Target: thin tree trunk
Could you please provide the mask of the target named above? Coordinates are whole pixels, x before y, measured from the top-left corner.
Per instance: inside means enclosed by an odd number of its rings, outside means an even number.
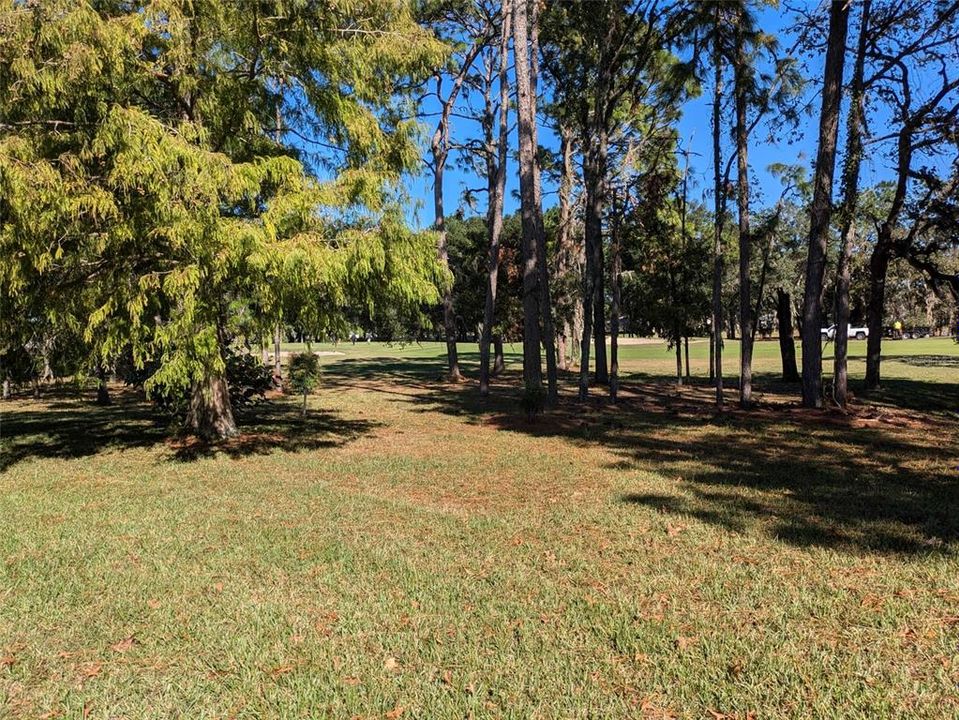
[[[723,346],[723,317],[722,286],[724,271],[723,244],[722,239],[724,208],[721,164],[722,160],[721,147],[721,117],[723,58],[719,34],[720,20],[720,7],[718,2],[714,8],[715,16],[715,35],[713,55],[714,73],[714,90],[712,114],[714,181],[714,232],[713,255],[712,317],[711,328],[712,341],[711,354],[711,372],[715,387],[715,399],[718,407],[722,407],[724,403],[722,354]]]
[[[279,323],[276,323],[274,330],[274,370],[273,374],[274,378],[274,382],[278,387],[282,387],[282,371],[281,348],[281,328]]]
[[[111,399],[107,382],[107,375],[105,369],[101,366],[98,365],[97,372],[98,383],[96,405],[111,405]]]
[[[688,384],[691,380],[690,364],[689,355],[689,337],[685,335],[684,340],[685,368],[685,379]]]
[[[858,187],[862,154],[862,133],[864,121],[864,69],[868,29],[871,9],[871,0],[863,0],[860,21],[859,38],[853,75],[850,105],[847,126],[846,152],[843,179],[843,202],[841,210],[841,234],[842,242],[838,260],[836,298],[836,329],[834,351],[833,397],[836,403],[843,408],[848,405],[848,369],[847,360],[850,301],[849,297],[851,280],[850,267],[852,247],[855,237],[855,216],[858,200]]]
[[[572,231],[571,227],[572,213],[571,209],[573,145],[573,133],[567,124],[561,122],[559,130],[562,162],[558,193],[559,213],[557,235],[558,257],[558,276],[562,288],[569,288],[568,278],[576,266],[577,251],[572,242]],[[559,345],[559,365],[564,370],[569,370],[571,353],[567,353],[567,346],[571,333],[571,325],[567,313],[563,323],[562,341]]]
[[[745,408],[752,406],[752,368],[753,322],[751,302],[749,269],[751,249],[750,214],[749,207],[747,84],[747,62],[744,35],[741,16],[737,19],[736,40],[736,62],[734,66],[734,85],[736,120],[737,168],[737,196],[739,227],[739,302],[741,343],[740,360],[740,405]]]
[[[524,331],[523,335],[524,383],[527,387],[542,387],[542,380],[540,322],[540,302],[541,294],[539,286],[542,275],[538,266],[539,254],[537,233],[539,229],[536,218],[534,168],[536,162],[535,131],[535,100],[532,95],[530,62],[528,48],[527,3],[523,0],[513,2],[514,65],[517,90],[517,112],[519,124],[519,151],[521,208],[523,232],[522,244],[523,270],[523,291]]]
[[[508,142],[509,87],[507,75],[510,13],[508,2],[503,2],[500,47],[499,85],[499,118],[498,137],[494,146],[493,133],[494,109],[487,91],[485,124],[486,128],[489,203],[487,220],[489,247],[486,298],[480,348],[481,361],[480,376],[480,393],[488,396],[490,371],[490,348],[495,311],[499,264],[500,240],[503,224],[503,208],[504,204]]]
[[[682,340],[678,329],[676,330],[677,336],[674,342],[676,365],[676,375],[677,385],[680,386],[684,385],[683,378],[682,342]]]
[[[612,298],[611,313],[609,396],[612,403],[616,404],[618,393],[618,351],[619,321],[621,298],[620,280],[621,272],[621,258],[619,224],[619,213],[623,209],[617,205],[615,192],[612,203],[613,220],[611,226],[611,261],[612,265],[611,270]]]
[[[822,351],[820,329],[824,272],[832,202],[832,186],[837,142],[849,7],[848,0],[833,0],[831,4],[816,166],[814,182],[814,193],[810,217],[809,243],[803,309],[802,356],[803,403],[806,408],[822,408]]]
[[[555,405],[558,399],[557,361],[555,348],[556,336],[554,324],[549,272],[546,249],[546,234],[542,208],[541,171],[538,155],[538,135],[536,121],[536,112],[539,50],[538,35],[538,13],[539,3],[535,0],[531,5],[531,13],[529,18],[530,48],[530,101],[532,117],[531,127],[532,135],[533,161],[531,166],[533,189],[533,211],[537,258],[540,276],[539,281],[539,303],[542,322],[542,341],[544,345],[547,375],[547,397],[549,405]],[[523,181],[521,172],[521,187]]]
[[[868,330],[865,385],[867,390],[878,390],[881,385],[880,371],[881,367],[881,348],[884,314],[886,279],[890,258],[889,246],[884,242],[884,238],[881,234],[870,258],[870,291],[867,309],[867,322]]]
[[[777,318],[779,342],[782,364],[782,378],[784,382],[798,382],[800,378],[797,366],[795,344],[793,336],[793,331],[791,305],[791,299],[789,293],[778,287],[777,292]]]
[[[10,381],[8,377],[4,377],[3,384],[2,396],[4,400],[8,400],[11,396],[11,392]]]
[[[499,334],[493,337],[493,346],[494,358],[493,363],[492,376],[497,376],[505,370],[505,361],[502,337]]]
[[[584,320],[581,357],[580,398],[585,399],[588,393],[588,383],[590,342],[595,340],[596,364],[595,378],[597,383],[608,383],[608,374],[606,368],[604,294],[603,283],[602,220],[608,147],[608,142],[605,132],[601,128],[595,137],[591,137],[587,147],[587,156],[584,165],[584,182],[586,189],[585,225],[586,265],[584,276],[583,313]]]

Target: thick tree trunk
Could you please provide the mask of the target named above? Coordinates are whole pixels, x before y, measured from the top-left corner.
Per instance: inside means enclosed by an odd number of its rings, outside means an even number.
[[[739,390],[741,407],[752,406],[752,368],[753,324],[749,270],[751,250],[750,212],[749,207],[747,88],[748,60],[746,56],[743,22],[741,16],[737,21],[736,44],[736,62],[734,66],[734,86],[736,117],[737,172],[737,197],[739,228],[739,303],[741,346],[740,357],[740,379]]]
[[[523,335],[524,383],[527,387],[542,387],[542,367],[540,321],[541,282],[542,274],[539,267],[539,244],[537,234],[542,224],[537,225],[534,177],[536,163],[535,128],[535,99],[532,94],[530,61],[528,49],[529,39],[526,2],[522,0],[513,3],[514,62],[517,92],[517,112],[519,124],[519,157],[522,224],[523,292],[524,331]]]
[[[831,4],[817,154],[814,182],[814,193],[810,216],[809,245],[807,261],[803,310],[802,361],[803,403],[805,407],[816,408],[822,407],[822,350],[820,328],[824,274],[832,201],[832,188],[839,120],[849,7],[847,0],[833,0]]]
[[[724,403],[722,352],[723,348],[723,319],[722,286],[724,271],[724,265],[722,235],[725,208],[721,166],[722,161],[721,144],[721,123],[723,79],[723,57],[719,29],[721,21],[719,3],[714,6],[715,20],[715,29],[713,56],[714,74],[714,88],[712,114],[712,126],[714,181],[714,221],[712,311],[711,334],[712,338],[711,353],[711,378],[715,384],[715,400],[718,407],[722,407]]]
[[[227,382],[223,376],[213,375],[193,384],[187,420],[188,427],[199,437],[208,441],[222,440],[238,434],[230,400]]]
[[[795,343],[793,335],[792,311],[790,294],[780,287],[777,291],[777,318],[779,342],[782,364],[782,378],[784,382],[798,382],[800,378],[797,367]]]
[[[845,163],[843,178],[843,202],[841,210],[841,234],[842,242],[838,260],[836,298],[836,329],[834,351],[834,365],[833,394],[835,402],[841,407],[846,408],[848,396],[848,374],[847,359],[850,300],[849,296],[851,280],[850,269],[852,247],[855,237],[855,214],[858,202],[858,188],[862,150],[862,132],[864,121],[864,68],[869,21],[871,9],[871,0],[864,0],[862,5],[857,52],[853,75],[851,97],[847,127]]]

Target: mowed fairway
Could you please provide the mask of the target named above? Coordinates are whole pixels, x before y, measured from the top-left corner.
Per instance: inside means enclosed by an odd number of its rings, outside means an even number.
[[[707,343],[691,344],[694,384],[679,391],[669,381],[676,359],[660,344],[620,348],[625,385],[620,406],[574,403],[575,377],[565,377],[561,407],[529,424],[518,410],[516,355],[488,400],[479,399],[475,383],[445,385],[441,345],[340,344],[341,356],[323,357],[324,383],[304,421],[295,398],[278,398],[240,418],[245,435],[214,450],[175,437],[134,393],[116,388],[117,403],[103,410],[67,388],[2,404],[0,483],[0,718],[796,718],[959,717],[959,346],[946,338],[885,343],[884,391],[870,400],[858,396],[852,413],[801,411],[793,400],[799,389],[777,383],[778,343],[757,343],[758,410],[714,412],[705,382]],[[727,343],[729,402],[735,401],[736,343]],[[851,376],[862,378],[864,343],[851,342]],[[476,346],[463,346],[466,372],[475,379]]]

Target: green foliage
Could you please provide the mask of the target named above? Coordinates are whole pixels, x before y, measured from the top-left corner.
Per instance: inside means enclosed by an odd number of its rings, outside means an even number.
[[[289,359],[288,384],[292,390],[305,395],[314,391],[319,381],[320,373],[319,358],[311,352],[293,354]]]
[[[224,352],[224,364],[231,404],[234,410],[240,410],[256,405],[265,400],[265,393],[273,387],[272,369],[263,365],[257,357],[229,346]],[[139,367],[134,363],[131,351],[120,356],[115,369],[117,376],[129,387],[151,388],[148,394],[149,399],[159,410],[181,420],[186,416],[190,400],[189,388],[161,385],[151,381],[152,377],[160,368],[158,361],[151,361]]]
[[[396,182],[417,160],[415,125],[400,119],[398,94],[405,79],[424,75],[445,50],[416,24],[407,3],[367,0],[330,7],[284,0],[209,2],[149,0],[131,3],[52,0],[41,3],[7,3],[0,15],[0,289],[5,334],[21,334],[15,326],[34,316],[81,333],[88,355],[108,362],[129,347],[136,367],[157,364],[146,385],[152,390],[175,393],[225,367],[233,307],[244,305],[244,331],[258,336],[283,317],[315,335],[343,330],[347,306],[416,305],[433,301],[444,277],[435,260],[432,236],[405,228],[397,201]],[[284,144],[293,132],[308,139],[299,146],[335,148],[326,156]]]

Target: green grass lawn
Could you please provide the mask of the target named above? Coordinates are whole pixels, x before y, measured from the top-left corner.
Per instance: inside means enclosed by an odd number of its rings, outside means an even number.
[[[714,412],[705,385],[706,343],[690,346],[698,381],[679,389],[668,380],[675,361],[662,344],[621,348],[625,388],[615,409],[597,396],[585,407],[574,402],[575,377],[565,377],[561,407],[528,424],[517,409],[517,345],[491,399],[478,398],[475,382],[445,385],[441,345],[339,344],[342,355],[323,357],[324,383],[301,420],[296,398],[278,398],[240,417],[244,436],[214,449],[175,437],[134,393],[117,390],[117,403],[101,409],[64,388],[38,400],[22,397],[0,406],[0,718],[796,718],[959,717],[959,346],[946,339],[886,342],[883,393],[858,397],[850,414],[798,410],[795,389],[777,382],[778,344],[760,341],[756,351],[758,410]],[[733,401],[736,345],[729,342],[726,357]],[[464,366],[475,377],[476,347],[462,346]],[[858,391],[864,363],[856,358],[850,368]],[[865,344],[852,342],[851,353],[861,359]]]

